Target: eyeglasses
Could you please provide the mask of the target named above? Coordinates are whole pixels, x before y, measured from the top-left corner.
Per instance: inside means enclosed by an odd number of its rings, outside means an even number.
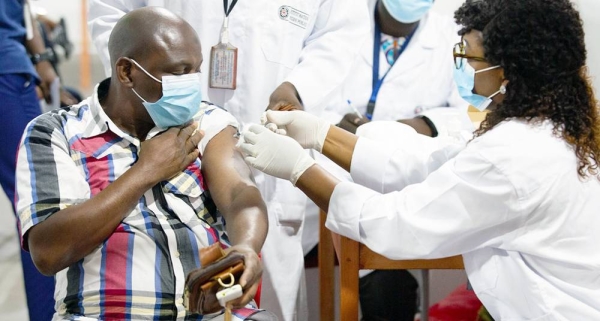
[[[462,68],[463,64],[464,59],[469,59],[477,61],[485,62],[487,61],[486,59],[481,57],[471,56],[465,54],[465,50],[463,42],[462,41],[454,45],[453,54],[455,67],[458,69]]]

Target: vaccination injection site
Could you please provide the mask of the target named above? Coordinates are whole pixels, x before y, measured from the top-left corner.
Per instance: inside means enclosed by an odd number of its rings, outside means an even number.
[[[600,0],[0,0],[0,320],[15,321],[500,321],[600,321]]]

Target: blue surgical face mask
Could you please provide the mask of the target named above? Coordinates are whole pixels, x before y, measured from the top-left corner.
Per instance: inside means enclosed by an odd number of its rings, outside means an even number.
[[[471,105],[480,111],[485,110],[491,103],[493,97],[500,93],[505,93],[505,87],[502,85],[498,91],[488,97],[483,96],[473,93],[475,81],[475,74],[499,68],[499,65],[475,71],[473,67],[468,63],[466,58],[460,58],[463,59],[461,68],[454,70],[454,79],[457,85],[460,96]]]
[[[382,0],[385,7],[392,17],[396,20],[403,23],[412,23],[418,21],[426,14],[433,4],[433,0]]]
[[[154,80],[162,84],[162,97],[155,102],[148,102],[143,98],[132,88],[133,92],[141,99],[147,111],[157,127],[164,128],[183,125],[191,120],[199,112],[202,99],[200,73],[194,73],[177,76],[163,76],[162,81],[158,79],[145,70],[141,65],[131,58],[129,59],[147,75]]]

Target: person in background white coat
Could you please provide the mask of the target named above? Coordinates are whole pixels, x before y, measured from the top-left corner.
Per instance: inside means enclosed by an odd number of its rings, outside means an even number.
[[[355,43],[368,34],[368,17],[365,0],[296,0],[282,1],[260,0],[245,1],[227,0],[196,1],[174,0],[90,0],[89,23],[93,39],[108,74],[110,67],[106,45],[111,29],[119,18],[132,9],[144,6],[162,6],[181,16],[193,26],[204,45],[202,49],[206,67],[210,65],[211,46],[219,44],[226,13],[228,11],[228,43],[238,48],[236,90],[209,88],[210,68],[203,68],[203,92],[211,102],[223,107],[236,117],[242,126],[250,122],[258,122],[264,109],[303,109],[316,115],[322,113],[322,101],[345,79],[357,50]],[[269,232],[262,251],[262,258],[265,266],[260,306],[276,314],[282,320],[307,320],[307,312],[301,237],[306,197],[287,182],[257,172],[254,177],[267,205],[269,214]]]
[[[392,259],[436,258],[462,254],[468,277],[477,295],[495,320],[600,320],[600,253],[596,250],[600,239],[600,167],[600,111],[587,75],[584,35],[581,18],[569,0],[468,0],[455,14],[463,39],[455,48],[455,77],[462,97],[480,109],[489,108],[490,112],[465,148],[435,171],[427,173],[425,181],[403,187],[389,185],[399,183],[398,177],[414,169],[423,170],[426,166],[412,163],[418,159],[401,148],[356,137],[317,118],[301,112],[268,112],[267,120],[283,128],[290,137],[276,134],[261,126],[253,125],[245,132],[242,147],[246,162],[270,174],[289,179],[328,213],[327,227],[333,231],[363,243],[374,251]],[[357,183],[339,182],[302,153],[303,148],[315,148],[350,172]]]
[[[444,131],[449,121],[459,120],[466,128],[470,126],[466,112],[468,104],[458,95],[452,74],[453,65],[447,49],[459,41],[457,34],[458,27],[450,17],[431,11],[433,0],[368,0],[371,30],[369,37],[361,44],[359,52],[354,61],[350,74],[339,89],[334,94],[327,103],[325,117],[343,128],[355,133],[357,127],[372,120],[388,120],[405,122],[422,134],[434,137],[440,132]]]
[[[373,120],[386,120],[406,123],[422,134],[434,137],[447,135],[448,127],[452,130],[463,128],[473,130],[466,114],[468,103],[460,97],[453,79],[453,63],[447,50],[460,40],[457,34],[458,28],[451,17],[431,11],[434,0],[368,0],[371,27],[370,35],[361,45],[349,75],[342,86],[336,90],[328,102],[323,117],[354,134],[358,127]],[[360,303],[364,320],[387,319],[412,321],[416,312],[417,280],[406,270],[381,270],[376,272],[360,271]],[[318,243],[319,210],[314,203],[308,201],[303,238],[303,245],[305,253]],[[341,180],[349,180],[347,173],[318,153],[315,157],[318,163]]]

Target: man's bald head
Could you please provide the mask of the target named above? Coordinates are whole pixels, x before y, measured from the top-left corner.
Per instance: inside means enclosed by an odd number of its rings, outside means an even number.
[[[146,7],[134,10],[128,13],[119,20],[112,31],[109,40],[108,46],[112,67],[120,57],[130,57],[141,61],[153,54],[165,56],[173,46],[181,45],[183,41],[191,45],[199,45],[199,41],[193,28],[184,20],[180,17],[166,9],[158,7]]]

